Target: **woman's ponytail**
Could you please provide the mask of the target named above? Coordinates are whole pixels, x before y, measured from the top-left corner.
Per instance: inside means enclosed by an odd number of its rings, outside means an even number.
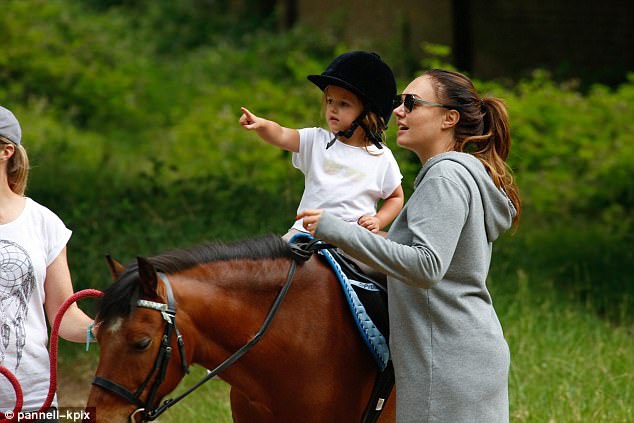
[[[514,225],[518,224],[521,213],[521,202],[518,189],[514,181],[512,171],[505,161],[510,153],[511,142],[509,118],[505,103],[500,99],[491,97],[485,98],[479,97],[471,81],[465,76],[457,72],[435,69],[426,72],[432,79],[438,97],[443,103],[455,108],[460,114],[460,118],[455,127],[455,141],[454,150],[471,154],[478,158],[488,170],[496,186],[504,191],[515,207],[516,214],[513,220]]]
[[[26,190],[29,173],[29,161],[27,153],[22,145],[17,145],[2,137],[0,137],[0,143],[5,145],[10,144],[14,146],[15,151],[13,155],[9,158],[6,169],[8,185],[13,192],[20,195],[24,195]]]
[[[480,144],[473,153],[485,166],[488,170],[496,186],[504,190],[516,209],[516,215],[513,221],[514,225],[518,224],[521,213],[521,201],[519,195],[519,191],[515,183],[512,171],[506,162],[508,156],[510,152],[511,142],[509,119],[507,110],[504,103],[500,98],[481,98],[484,126],[483,131],[487,138],[488,142]],[[470,137],[465,138],[465,145],[469,144]]]

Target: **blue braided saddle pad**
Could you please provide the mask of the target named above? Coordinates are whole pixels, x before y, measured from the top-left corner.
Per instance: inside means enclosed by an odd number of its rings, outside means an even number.
[[[377,296],[381,295],[380,289],[375,284],[351,279],[345,274],[340,265],[328,249],[324,249],[317,251],[331,267],[341,285],[345,298],[357,327],[360,334],[381,371],[385,369],[390,358],[390,353],[387,339],[372,319],[366,307],[359,296],[358,292],[363,292],[363,297],[373,296]],[[290,239],[291,243],[306,239],[308,241],[313,240],[312,236],[305,234],[297,234]]]

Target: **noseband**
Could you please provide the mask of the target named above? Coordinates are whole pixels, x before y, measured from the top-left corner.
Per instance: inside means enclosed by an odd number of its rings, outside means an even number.
[[[172,351],[171,344],[172,335],[176,332],[182,368],[187,374],[188,369],[182,337],[176,325],[176,307],[171,286],[167,277],[162,273],[157,273],[165,284],[167,292],[167,304],[141,300],[137,300],[137,306],[160,311],[166,323],[159,351],[153,367],[148,376],[135,392],[131,391],[120,385],[102,377],[96,376],[92,383],[123,398],[139,407],[130,416],[130,421],[135,422],[136,415],[140,413],[141,421],[153,421],[162,413],[209,380],[219,374],[234,363],[254,346],[262,337],[275,316],[290,286],[296,270],[297,260],[304,261],[308,259],[309,255],[297,253],[298,248],[292,248],[293,256],[286,280],[269,311],[260,329],[249,342],[231,355],[193,386],[176,398],[166,400],[158,407],[152,408],[157,391],[164,379]],[[152,377],[156,372],[157,375],[144,402],[140,397]]]
[[[141,299],[137,301],[137,306],[151,309],[159,311],[166,322],[165,328],[162,336],[160,348],[154,363],[153,367],[144,381],[134,393],[123,386],[97,375],[91,383],[116,394],[139,407],[131,417],[131,421],[137,413],[141,412],[144,421],[148,413],[144,412],[151,407],[155,399],[156,394],[160,386],[165,378],[167,367],[171,357],[172,351],[171,343],[173,334],[176,334],[182,368],[185,373],[190,372],[185,353],[183,339],[176,325],[176,306],[171,285],[167,277],[162,273],[157,273],[165,284],[167,295],[167,304],[154,302]],[[156,376],[151,386],[145,401],[139,399],[155,372]]]

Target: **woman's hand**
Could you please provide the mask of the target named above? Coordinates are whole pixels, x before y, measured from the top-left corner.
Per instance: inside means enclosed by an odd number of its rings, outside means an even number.
[[[302,211],[296,216],[295,220],[303,219],[303,227],[313,236],[315,236],[315,232],[319,223],[321,217],[323,213],[323,209],[307,209]]]
[[[94,338],[96,339],[99,331],[100,330],[101,322],[93,322],[93,326],[91,327],[91,331]]]
[[[379,219],[376,215],[374,216],[367,216],[367,215],[359,218],[357,222],[359,225],[369,230],[373,233],[378,233],[381,227],[381,223]]]

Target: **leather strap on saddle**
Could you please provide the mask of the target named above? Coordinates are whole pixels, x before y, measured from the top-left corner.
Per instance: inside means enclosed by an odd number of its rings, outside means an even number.
[[[373,284],[380,288],[382,296],[367,294],[367,298],[363,298],[363,290],[356,291],[367,310],[374,309],[371,313],[376,325],[387,339],[389,335],[387,310],[386,293],[386,288],[365,274],[353,263],[337,252],[337,248],[320,240],[314,239],[309,235],[300,234],[292,238],[290,244],[293,256],[304,261],[308,260],[313,253],[326,249],[337,262],[340,268],[349,278],[362,283]],[[375,423],[379,418],[384,406],[392,391],[395,383],[394,369],[391,360],[388,360],[387,365],[378,373],[370,399],[362,418],[361,423]]]
[[[362,418],[362,423],[375,423],[378,419],[382,411],[386,401],[387,401],[393,389],[395,382],[394,368],[391,359],[386,368],[378,374],[375,383],[370,399],[369,403]]]

